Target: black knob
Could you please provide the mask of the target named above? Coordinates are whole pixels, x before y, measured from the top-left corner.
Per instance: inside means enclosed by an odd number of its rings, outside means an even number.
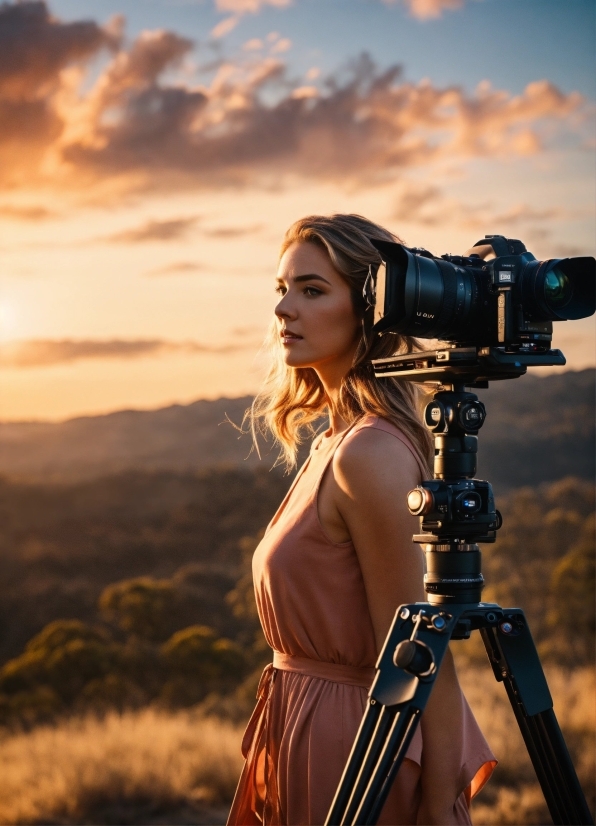
[[[460,426],[467,432],[477,432],[482,426],[486,417],[486,411],[484,405],[478,401],[463,403],[458,412],[458,418]]]
[[[393,661],[396,666],[418,677],[423,677],[428,676],[434,672],[435,668],[434,658],[431,649],[424,643],[417,640],[405,640],[397,645],[394,654]]]

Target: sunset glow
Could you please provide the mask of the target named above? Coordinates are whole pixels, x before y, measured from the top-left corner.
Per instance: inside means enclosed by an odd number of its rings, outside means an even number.
[[[537,0],[495,2],[475,0],[328,0],[320,5],[304,0],[207,0],[203,3],[60,0],[48,3],[28,1],[0,6],[0,263],[0,419],[47,419],[255,392],[264,368],[259,348],[275,302],[273,283],[280,239],[290,222],[307,213],[358,212],[391,228],[409,243],[440,252],[461,252],[487,233],[498,232],[522,239],[538,258],[594,254],[594,91],[593,3],[576,0],[563,20],[558,2],[541,2],[534,37],[543,43],[576,43],[572,69],[566,49],[546,48],[548,60],[510,28],[538,8]],[[555,325],[554,345],[563,349],[573,370],[596,364],[594,320]],[[489,54],[502,32],[509,32],[510,68]]]

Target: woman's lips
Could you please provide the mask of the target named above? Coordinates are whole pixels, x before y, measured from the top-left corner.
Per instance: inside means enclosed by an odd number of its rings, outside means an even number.
[[[289,331],[283,331],[280,333],[282,340],[283,345],[290,345],[298,341],[302,340],[302,337]]]

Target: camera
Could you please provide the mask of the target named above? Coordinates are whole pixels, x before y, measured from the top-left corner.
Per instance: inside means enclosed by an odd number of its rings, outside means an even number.
[[[537,261],[521,241],[498,235],[488,235],[473,246],[490,244],[497,257],[487,262],[473,254],[469,256],[442,255],[439,259],[423,248],[409,248],[401,244],[371,239],[383,259],[375,276],[368,279],[365,296],[370,305],[374,304],[373,333],[395,333],[422,338],[438,339],[463,347],[469,346],[498,348],[506,352],[537,353],[549,351],[553,331],[552,322],[585,318],[595,312],[596,260],[589,256]]]

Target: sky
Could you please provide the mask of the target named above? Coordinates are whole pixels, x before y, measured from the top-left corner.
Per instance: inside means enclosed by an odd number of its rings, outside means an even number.
[[[489,232],[521,238],[537,258],[595,255],[596,41],[595,0],[303,0],[28,0],[0,3],[0,420],[54,420],[127,408],[145,408],[256,392],[267,364],[261,345],[275,305],[274,279],[280,242],[286,228],[297,218],[311,213],[356,212],[385,225],[409,243],[440,253],[461,253]],[[554,346],[563,349],[570,369],[596,364],[595,319],[555,324]]]

